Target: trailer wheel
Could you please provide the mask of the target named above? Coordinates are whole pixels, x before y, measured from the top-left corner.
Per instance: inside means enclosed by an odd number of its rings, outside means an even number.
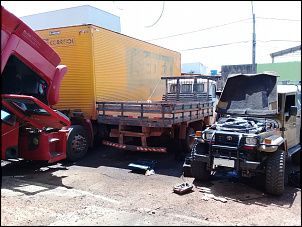
[[[209,180],[209,179],[211,175],[211,171],[207,169],[207,163],[205,162],[197,161],[194,157],[194,153],[201,154],[206,154],[207,152],[207,148],[206,144],[199,143],[196,139],[192,150],[191,169],[191,173],[194,178],[198,180],[204,181]]]
[[[88,150],[88,143],[89,145],[88,137],[87,133],[84,127],[80,125],[73,125],[69,128],[71,128],[71,130],[68,135],[67,142],[67,148],[66,152],[67,158],[70,161],[76,161],[84,157],[86,154]]]
[[[284,190],[284,182],[285,162],[285,155],[283,150],[278,149],[274,152],[268,155],[267,159],[266,172],[266,182],[265,180],[266,191],[270,194],[276,195],[280,195],[283,194]]]

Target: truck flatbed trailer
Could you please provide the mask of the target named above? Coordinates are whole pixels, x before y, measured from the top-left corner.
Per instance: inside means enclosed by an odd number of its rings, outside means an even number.
[[[201,76],[189,77],[181,76],[179,77],[162,77],[166,82],[166,94],[163,95],[163,101],[139,101],[97,102],[97,110],[98,116],[97,121],[99,124],[110,125],[109,140],[103,140],[103,144],[129,150],[142,151],[167,152],[168,143],[173,139],[174,143],[180,142],[181,147],[186,152],[190,152],[194,141],[189,136],[209,124],[213,119],[214,98],[209,93],[209,77]],[[206,92],[197,92],[197,79],[204,78],[204,86],[207,86]],[[188,85],[192,86],[193,92],[182,92],[181,87],[184,82]],[[135,144],[128,143],[129,139],[133,142],[134,137],[140,138]],[[168,82],[170,80],[176,80],[172,83]],[[175,84],[174,91],[171,87]]]

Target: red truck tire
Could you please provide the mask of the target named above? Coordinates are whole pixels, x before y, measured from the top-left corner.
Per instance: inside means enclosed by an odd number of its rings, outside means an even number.
[[[76,161],[82,159],[86,154],[88,150],[89,144],[89,142],[88,135],[84,127],[80,125],[73,125],[69,128],[72,128],[68,136],[67,141],[67,147],[66,151],[67,159],[70,161]]]

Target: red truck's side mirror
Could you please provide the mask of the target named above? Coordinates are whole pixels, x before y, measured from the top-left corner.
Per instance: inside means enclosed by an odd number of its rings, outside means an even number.
[[[56,67],[56,70],[54,78],[48,93],[48,104],[50,105],[54,105],[58,103],[59,99],[59,92],[61,83],[63,78],[67,71],[67,66],[63,65],[60,65]]]

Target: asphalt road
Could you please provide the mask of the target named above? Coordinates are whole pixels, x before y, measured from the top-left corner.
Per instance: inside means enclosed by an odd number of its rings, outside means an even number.
[[[233,172],[219,173],[214,174],[209,182],[199,182],[190,177],[182,177],[182,161],[175,161],[173,154],[148,153],[134,152],[121,150],[111,147],[102,146],[90,150],[85,158],[77,162],[71,163],[64,161],[50,164],[38,161],[1,161],[2,176],[1,187],[1,226],[20,225],[39,225],[256,225],[260,226],[273,225],[288,225],[301,226],[301,189],[288,185],[287,179],[289,173],[294,170],[300,170],[300,166],[291,164],[290,157],[286,159],[285,190],[284,195],[277,197],[266,194],[263,185],[263,177],[255,177],[248,179],[242,178]],[[155,174],[147,176],[142,172],[133,172],[127,164],[134,163],[139,159],[144,159],[156,161]],[[186,194],[180,195],[173,192],[173,186],[183,183],[185,181],[194,185],[193,189]]]

